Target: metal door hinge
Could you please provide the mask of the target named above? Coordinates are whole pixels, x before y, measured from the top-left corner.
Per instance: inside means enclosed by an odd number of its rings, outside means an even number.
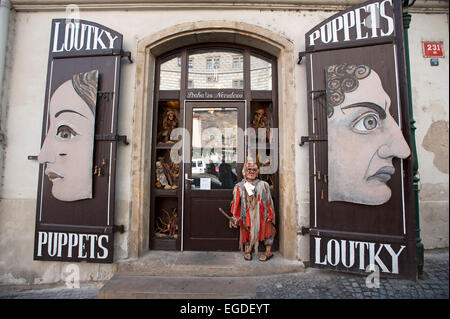
[[[299,52],[298,56],[298,60],[297,64],[302,64],[304,56],[305,58],[308,53],[313,53],[314,49],[314,46],[310,46],[309,48],[308,46],[308,50]]]
[[[134,63],[133,62],[131,58],[131,52],[129,51],[125,51],[121,49],[122,50],[115,49],[113,50],[112,51],[112,55],[120,55],[122,57],[126,57],[130,63]]]
[[[327,141],[327,137],[316,135],[312,135],[310,136],[303,136],[301,137],[301,141],[299,145],[302,146],[307,142],[314,142]]]
[[[311,95],[313,99],[318,99],[318,98],[326,95],[326,90],[324,89],[316,89],[318,90],[313,90],[309,92]]]
[[[310,233],[310,228],[302,226],[298,231],[297,234],[305,235]]]
[[[131,58],[131,52],[129,51],[125,51],[121,50],[120,52],[120,56],[122,57],[126,57],[128,59],[129,63],[133,63],[132,59]]]
[[[129,51],[121,51],[121,57],[126,57],[128,59],[129,63],[133,63],[132,59],[131,58],[131,52]]]
[[[305,51],[301,51],[303,52],[299,52],[298,56],[298,60],[297,64],[300,64],[298,65],[302,64],[303,60],[306,56],[307,52]]]
[[[113,228],[113,233],[119,231],[120,233],[124,233],[125,232],[124,225],[114,225]]]
[[[95,136],[95,140],[98,141],[113,141],[122,142],[126,145],[129,145],[129,142],[127,141],[127,137],[126,135],[110,134],[98,134],[96,135]]]

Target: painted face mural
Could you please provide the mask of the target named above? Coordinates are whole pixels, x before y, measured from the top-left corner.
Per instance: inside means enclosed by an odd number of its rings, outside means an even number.
[[[380,205],[387,202],[390,198],[392,193],[390,187],[386,184],[395,171],[392,161],[394,157],[404,159],[410,155],[410,149],[404,138],[398,125],[390,114],[390,107],[398,107],[391,104],[390,98],[383,88],[382,82],[378,74],[366,65],[344,64],[328,66],[326,70],[327,90],[328,144],[328,201],[342,201],[370,205]]]
[[[98,69],[87,72],[73,75],[72,79],[65,82],[57,88],[50,100],[49,111],[49,124],[48,131],[38,158],[39,162],[45,165],[45,174],[52,183],[52,195],[57,199],[63,201],[72,201],[92,198],[92,183],[93,149],[95,122],[95,110],[97,98],[98,76]]]

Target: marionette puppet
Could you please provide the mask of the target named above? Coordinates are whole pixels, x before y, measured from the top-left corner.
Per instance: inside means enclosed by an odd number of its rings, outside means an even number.
[[[178,123],[177,115],[176,115],[175,111],[171,110],[167,110],[164,114],[163,118],[162,127],[161,131],[158,134],[158,141],[160,141],[166,143],[173,143],[175,142],[170,140],[170,136],[173,130],[177,127]]]
[[[260,261],[266,261],[274,257],[271,248],[276,233],[275,224],[275,217],[274,206],[268,183],[258,179],[259,169],[257,163],[246,162],[243,169],[244,180],[235,185],[233,192],[233,199],[231,209],[233,227],[240,227],[240,238],[239,243],[241,251],[244,251],[244,259],[248,261],[252,260],[252,249],[256,253],[258,250],[259,241],[263,241],[265,246],[265,251],[259,258]]]

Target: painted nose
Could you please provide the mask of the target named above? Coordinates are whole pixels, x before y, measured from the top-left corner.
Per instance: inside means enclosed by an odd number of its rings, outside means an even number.
[[[49,163],[55,162],[55,155],[54,150],[52,151],[51,143],[48,140],[48,134],[44,141],[43,145],[40,152],[38,156],[38,160],[40,164]]]
[[[378,151],[378,155],[382,158],[396,157],[403,159],[407,158],[411,153],[411,151],[406,141],[403,136],[402,132],[396,122],[392,118],[388,121],[388,125],[386,126],[387,132],[387,138],[388,142],[381,146]]]

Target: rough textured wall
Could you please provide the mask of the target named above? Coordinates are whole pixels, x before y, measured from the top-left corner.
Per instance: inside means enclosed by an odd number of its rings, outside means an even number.
[[[424,14],[412,14],[412,18],[409,31],[412,86],[414,114],[416,130],[416,140],[419,164],[420,184],[420,219],[421,235],[425,248],[448,247],[449,241],[449,146],[449,83],[448,77],[449,71],[449,52],[448,48],[449,34],[448,15]],[[439,66],[430,66],[430,58],[424,58],[422,51],[422,41],[444,41],[444,58],[439,60]]]

